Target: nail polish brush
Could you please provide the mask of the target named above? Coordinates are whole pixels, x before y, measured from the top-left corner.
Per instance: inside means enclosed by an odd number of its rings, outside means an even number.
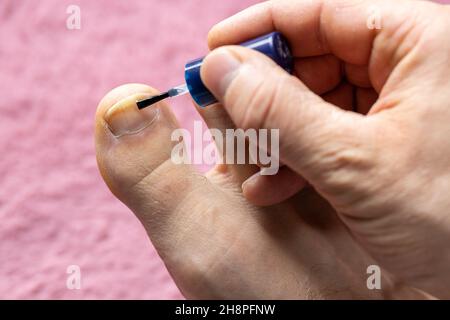
[[[203,107],[216,103],[217,99],[213,95],[206,87],[202,81],[200,75],[200,69],[202,65],[204,57],[189,61],[185,66],[185,84],[174,87],[165,92],[137,102],[138,109],[143,109],[165,99],[182,95],[189,93],[198,106]],[[288,72],[291,73],[293,69],[293,58],[286,40],[279,31],[270,33],[243,43],[240,45],[248,48],[256,50],[266,55]]]

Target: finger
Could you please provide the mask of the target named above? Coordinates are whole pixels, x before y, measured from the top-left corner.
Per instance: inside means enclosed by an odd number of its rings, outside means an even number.
[[[282,166],[276,175],[262,175],[258,172],[245,181],[242,185],[243,193],[247,200],[256,205],[261,206],[267,206],[279,203],[291,197],[306,186],[306,180],[286,166]]]
[[[329,55],[322,56],[296,59],[294,66],[294,73],[310,90],[319,95],[332,90],[340,83],[342,78],[341,67],[341,63],[335,56]]]
[[[356,86],[364,88],[371,88],[372,86],[367,66],[360,66],[347,63],[344,66],[345,77],[348,82]]]
[[[174,239],[186,223],[186,219],[194,219],[194,213],[187,215],[183,213],[183,209],[194,203],[201,203],[203,199],[202,191],[208,192],[208,197],[214,198],[214,192],[209,189],[209,182],[202,176],[193,170],[190,165],[174,163],[171,158],[172,148],[179,143],[171,139],[172,132],[179,127],[166,102],[161,102],[154,106],[138,111],[135,101],[157,94],[156,90],[144,85],[132,84],[118,87],[106,95],[99,104],[96,115],[95,138],[97,160],[100,171],[106,183],[113,193],[134,212],[141,221],[152,239],[155,246],[161,254],[168,254],[168,250],[174,250],[173,245]]]
[[[378,98],[378,94],[375,90],[371,89],[363,88],[357,88],[356,91],[356,111],[364,115],[368,114],[372,106],[374,105]]]
[[[252,203],[259,206],[265,206],[279,203],[289,198],[303,188],[306,182],[303,178],[285,166],[281,167],[279,171],[276,175],[261,175],[260,164],[220,164],[213,168],[214,173],[224,174],[231,177],[231,179],[241,186],[244,196]],[[227,129],[232,129],[236,128],[228,114],[221,104],[215,104],[206,108],[196,107],[210,129],[219,129],[225,138]],[[222,158],[226,160],[226,139],[223,139],[224,145],[218,145],[219,150],[221,147]],[[249,153],[245,154],[248,158]]]
[[[337,106],[345,110],[352,110],[364,115],[366,115],[377,100],[378,96],[377,92],[372,88],[363,88],[352,86],[348,82],[344,81],[335,89],[330,92],[325,93],[322,97],[324,100]]]
[[[364,145],[367,140],[363,137],[371,132],[366,118],[352,112],[347,112],[325,101],[313,93],[295,77],[289,75],[271,60],[258,52],[238,46],[217,48],[205,58],[201,72],[202,80],[224,106],[237,126],[244,129],[251,128],[279,129],[280,140],[279,148],[281,161],[313,184],[328,184],[329,175],[336,175],[354,164],[359,170],[359,164],[350,161],[363,161],[366,155]],[[359,155],[354,159],[347,156],[348,153]],[[341,164],[343,158],[349,158],[349,163]]]
[[[331,91],[321,96],[323,99],[328,102],[339,107],[344,110],[350,110],[348,111],[354,110],[354,93],[355,87],[349,84],[348,82],[344,81],[338,87]]]
[[[401,44],[406,28],[399,31],[399,27],[417,6],[409,1],[379,1],[375,2],[366,0],[327,1],[323,0],[315,1],[303,1],[281,0],[279,1],[267,1],[253,6],[221,22],[212,28],[208,37],[209,47],[213,49],[223,45],[238,44],[244,41],[275,30],[279,31],[289,40],[294,57],[304,57],[331,54],[348,63],[355,65],[367,65],[372,54],[375,58],[376,64],[372,67],[379,70],[379,79],[373,78],[373,82],[378,92],[395,65],[405,54],[396,50]],[[379,30],[376,24],[373,28],[368,24],[381,17],[383,22]],[[383,41],[378,43],[374,41],[375,37],[383,37]]]

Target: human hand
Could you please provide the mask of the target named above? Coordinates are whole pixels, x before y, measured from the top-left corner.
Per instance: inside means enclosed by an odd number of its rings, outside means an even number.
[[[258,205],[281,204],[303,187],[302,179],[307,180],[338,214],[339,218],[368,253],[398,281],[420,289],[440,298],[450,298],[450,251],[448,247],[450,240],[450,41],[447,33],[450,27],[450,11],[448,7],[427,2],[409,1],[289,1],[263,2],[217,25],[210,33],[209,42],[211,48],[238,43],[276,29],[288,38],[295,58],[295,76],[290,76],[262,54],[238,46],[224,47],[213,51],[206,59],[202,68],[202,79],[223,105],[235,125],[243,129],[254,128],[280,129],[280,158],[286,166],[281,176],[254,176],[242,185],[244,196],[251,202]],[[373,7],[381,15],[381,29],[368,29],[367,21]],[[285,219],[284,209],[277,211],[271,207],[268,211],[276,211],[279,219]],[[310,202],[302,199],[297,206],[309,206]],[[336,253],[344,262],[348,258]]]

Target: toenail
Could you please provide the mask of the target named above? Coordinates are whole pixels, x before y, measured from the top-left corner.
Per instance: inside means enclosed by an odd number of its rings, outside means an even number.
[[[104,119],[108,125],[108,127],[115,137],[121,137],[125,135],[132,135],[140,132],[151,125],[159,116],[159,109],[155,107],[152,107],[140,110],[137,107],[136,102],[149,97],[153,94],[145,93],[139,93],[127,97],[121,100],[108,109],[104,115]]]

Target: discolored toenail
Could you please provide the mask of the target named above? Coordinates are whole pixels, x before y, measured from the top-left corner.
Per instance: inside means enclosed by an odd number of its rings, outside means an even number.
[[[108,109],[104,115],[104,119],[108,125],[108,127],[114,136],[118,138],[127,135],[135,134],[140,132],[151,125],[155,121],[156,121],[159,115],[159,109],[155,107],[151,107],[141,110],[139,110],[136,104],[137,101],[151,97],[154,94],[144,93],[138,93],[127,97],[119,101]]]

